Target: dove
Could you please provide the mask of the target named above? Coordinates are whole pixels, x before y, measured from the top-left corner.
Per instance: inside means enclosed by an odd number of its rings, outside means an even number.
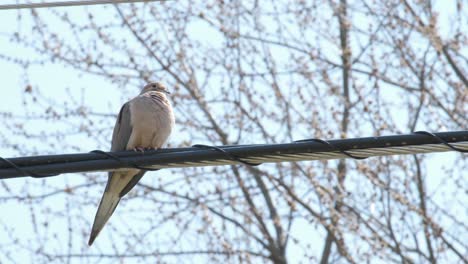
[[[166,96],[169,92],[163,84],[158,82],[147,84],[143,89],[140,94],[123,105],[118,116],[113,132],[111,147],[111,152],[118,151],[128,150],[143,151],[149,149],[157,149],[161,148],[168,138],[174,126],[175,122],[174,116],[171,104]],[[130,169],[124,171],[108,172],[108,181],[94,220],[88,245],[91,246],[98,235],[115,210],[121,198],[129,192],[137,183],[147,171],[136,169]]]

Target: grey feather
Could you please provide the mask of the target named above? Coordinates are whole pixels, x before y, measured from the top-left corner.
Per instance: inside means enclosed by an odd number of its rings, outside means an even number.
[[[122,174],[122,172],[108,172],[108,179],[104,193],[99,205],[93,225],[91,235],[88,244],[92,244],[104,225],[108,220],[115,210],[121,198],[133,188],[145,172],[140,170],[123,189],[120,193],[112,195],[112,190],[110,189],[113,182],[118,181]],[[121,107],[113,132],[111,146],[111,151],[121,151],[126,150],[127,145],[132,132],[130,107],[130,103],[128,102]]]
[[[132,132],[131,119],[130,107],[128,102],[122,106],[115,125],[113,133],[111,151],[115,151],[126,150],[129,139]],[[124,188],[119,195],[121,198],[125,195],[135,186],[145,173],[147,171],[139,171]],[[108,182],[106,189],[107,190],[109,186],[113,172],[108,172],[109,177]]]
[[[137,173],[124,188],[121,192],[120,195],[120,197],[123,197],[125,195],[136,185],[146,172],[147,171],[141,171]]]
[[[125,103],[120,110],[113,132],[111,147],[111,151],[118,151],[129,150],[137,148],[160,148],[166,141],[171,131],[174,124],[174,118],[171,104],[164,95],[169,93],[162,84],[156,83],[154,84],[148,84],[140,95]],[[120,199],[130,191],[138,182],[146,172],[138,169],[129,169],[108,173],[108,180],[105,191],[97,210],[88,244],[92,244],[101,230],[109,219],[119,203]]]
[[[111,151],[121,151],[125,150],[132,132],[130,108],[129,101],[122,106],[122,107],[118,116],[113,132],[111,147]]]

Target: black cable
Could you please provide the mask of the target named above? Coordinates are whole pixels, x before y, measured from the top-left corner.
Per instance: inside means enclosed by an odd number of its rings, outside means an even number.
[[[197,145],[192,145],[192,147],[199,148],[209,149],[217,151],[223,154],[224,154],[224,156],[231,160],[233,160],[246,165],[253,166],[257,166],[261,164],[262,163],[253,163],[242,160],[238,157],[226,151],[221,148],[213,146],[200,144],[195,144]]]
[[[107,152],[100,150],[92,150],[94,151],[90,151],[90,153],[95,153],[103,155],[107,157],[115,160],[119,162],[127,167],[130,167],[142,170],[151,171],[155,171],[160,170],[152,168],[142,167],[136,164],[128,162],[123,161],[123,160],[116,156]]]
[[[323,153],[324,159],[328,159],[326,153],[330,151],[341,153],[347,157],[360,160],[367,158],[348,153],[355,150],[378,149],[383,151],[387,148],[416,146],[428,144],[439,144],[461,153],[467,153],[468,151],[452,145],[457,142],[468,142],[468,131],[457,131],[434,133],[423,131],[418,131],[411,134],[343,139],[337,139],[328,141],[320,139],[307,139],[281,144],[270,144],[223,146],[195,145],[191,148],[164,149],[159,152],[150,152],[158,155],[139,155],[131,151],[113,152],[109,153],[99,150],[91,151],[91,153],[65,154],[28,157],[20,157],[7,159],[0,157],[0,179],[29,176],[40,178],[58,175],[62,173],[73,173],[86,171],[109,170],[125,167],[149,171],[159,170],[145,167],[137,164],[181,164],[186,162],[203,163],[221,159],[219,153],[227,159],[251,166],[261,165],[244,160],[250,157],[278,156],[292,154]],[[395,154],[389,151],[388,155]]]
[[[0,157],[0,161],[2,161],[8,164],[17,171],[24,176],[30,176],[36,178],[41,178],[55,176],[60,175],[58,174],[39,174],[29,170],[23,169],[15,164],[15,163],[10,161],[10,160]]]
[[[445,140],[438,136],[433,133],[425,131],[417,131],[413,133],[416,134],[417,134],[430,136],[436,139],[441,143],[445,145],[453,150],[464,153],[467,153],[468,151],[468,150],[461,149],[454,146],[453,146]]]
[[[361,157],[355,156],[349,153],[348,152],[337,147],[333,144],[325,140],[319,139],[305,139],[301,140],[294,141],[295,143],[306,142],[317,142],[328,146],[331,150],[340,152],[341,153],[351,158],[358,160],[362,160],[368,158],[366,157]]]

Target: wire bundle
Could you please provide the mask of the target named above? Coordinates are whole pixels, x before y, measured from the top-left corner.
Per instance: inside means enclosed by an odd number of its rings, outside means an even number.
[[[451,151],[468,152],[468,131],[459,131],[436,133],[422,131],[411,134],[330,140],[308,139],[282,144],[264,144],[217,146],[197,145],[187,148],[162,149],[153,151],[137,152],[132,151],[114,152],[105,152],[98,150],[86,153],[23,157],[5,159],[0,157],[0,179],[23,177],[29,176],[39,178],[53,176],[66,173],[119,170],[133,168],[148,170],[156,170],[166,168],[172,168],[242,164],[254,166],[264,163],[335,159],[345,158],[360,159],[374,156],[425,153]]]

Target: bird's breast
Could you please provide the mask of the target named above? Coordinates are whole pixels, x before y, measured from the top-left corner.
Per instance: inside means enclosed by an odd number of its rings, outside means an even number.
[[[132,136],[134,140],[135,147],[145,147],[160,148],[165,143],[171,132],[174,125],[174,118],[172,108],[170,104],[167,100],[156,100],[148,96],[143,96],[134,100],[130,106],[132,130]]]

